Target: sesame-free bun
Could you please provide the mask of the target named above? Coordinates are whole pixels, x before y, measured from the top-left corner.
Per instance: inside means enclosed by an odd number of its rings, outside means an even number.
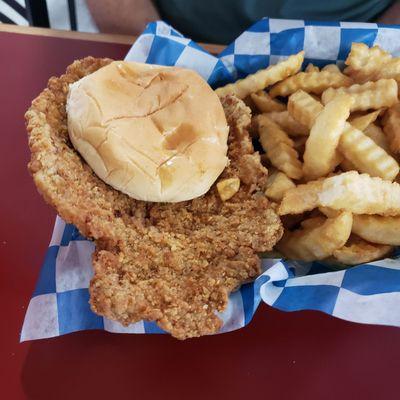
[[[228,127],[221,103],[212,89],[196,72],[187,69],[121,61],[115,61],[70,85],[67,103],[68,125],[70,139],[74,146],[100,179],[115,188],[138,200],[157,202],[175,202],[193,199],[207,192],[227,164],[227,145]]]

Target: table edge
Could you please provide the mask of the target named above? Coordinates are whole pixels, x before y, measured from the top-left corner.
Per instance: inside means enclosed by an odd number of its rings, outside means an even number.
[[[130,45],[135,42],[138,36],[117,34],[82,32],[62,30],[37,27],[12,25],[13,24],[0,24],[0,32],[14,33],[19,34],[34,35],[39,36],[59,38],[78,40],[94,41],[98,42],[124,44]],[[203,43],[199,43],[203,48],[212,54],[219,54],[224,48],[224,46],[215,44]]]

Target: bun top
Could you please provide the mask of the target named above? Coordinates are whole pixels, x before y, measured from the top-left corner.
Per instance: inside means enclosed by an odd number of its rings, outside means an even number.
[[[228,127],[222,106],[218,97],[210,87],[196,72],[182,68],[153,65],[122,61],[115,61],[70,85],[67,103],[68,127],[70,138],[74,146],[100,179],[115,188],[138,200],[158,202],[175,202],[193,199],[207,192],[228,163],[227,148]]]

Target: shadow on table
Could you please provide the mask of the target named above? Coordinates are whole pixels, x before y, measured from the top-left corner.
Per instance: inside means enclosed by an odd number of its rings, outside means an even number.
[[[355,396],[366,391],[365,383],[372,398],[381,397],[389,388],[384,382],[395,382],[394,375],[399,369],[400,351],[398,330],[392,328],[363,326],[336,320],[328,316],[314,312],[284,313],[262,306],[249,326],[236,332],[184,341],[178,341],[166,335],[132,335],[110,334],[98,331],[82,332],[48,340],[32,342],[29,350],[23,366],[21,380],[24,391],[29,399],[37,400],[92,399],[114,399],[137,398],[141,400],[158,398],[165,399],[214,399],[259,398],[262,390],[270,396],[285,394],[284,398],[304,398],[327,398],[327,389],[332,396]],[[383,353],[386,358],[383,377],[380,362]]]

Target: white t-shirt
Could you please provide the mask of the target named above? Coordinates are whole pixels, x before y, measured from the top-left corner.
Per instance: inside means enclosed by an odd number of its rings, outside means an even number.
[[[69,30],[71,29],[70,20],[70,15],[67,0],[46,0],[49,18],[50,27],[54,29],[64,29]],[[100,32],[90,13],[85,0],[74,0],[75,6],[77,30],[84,32]]]
[[[70,30],[74,27],[71,26],[71,21],[75,19],[76,23],[76,30],[86,32],[100,32],[90,13],[85,0],[74,0],[70,1],[74,4],[74,15],[71,15],[68,0],[46,0],[50,28],[57,29]],[[14,23],[18,25],[29,25],[31,20],[29,13],[29,8],[24,0],[0,0],[0,22],[9,23]]]

